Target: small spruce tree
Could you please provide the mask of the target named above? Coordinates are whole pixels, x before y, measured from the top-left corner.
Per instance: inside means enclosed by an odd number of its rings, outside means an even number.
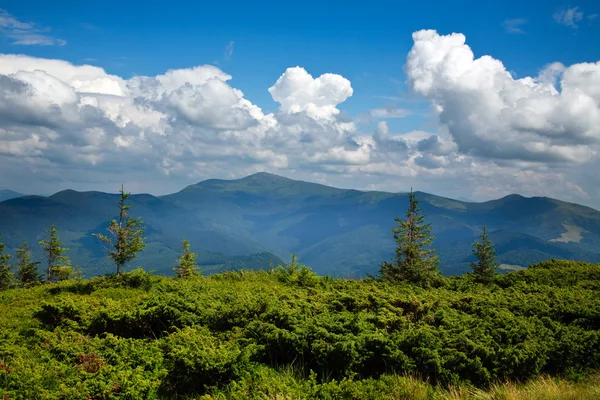
[[[16,266],[17,270],[17,278],[21,285],[21,286],[26,287],[30,286],[40,281],[38,267],[39,262],[35,262],[31,260],[31,249],[26,241],[16,249],[16,256],[17,262]]]
[[[409,197],[409,205],[405,219],[395,218],[397,226],[392,229],[394,238],[396,242],[395,258],[390,262],[384,262],[380,270],[381,276],[387,281],[407,281],[417,285],[430,286],[440,280],[439,261],[435,249],[431,249],[434,239],[431,233],[432,228],[430,224],[425,223],[425,216],[421,213],[415,193],[411,190]]]
[[[497,273],[496,251],[487,231],[487,227],[483,226],[482,232],[480,236],[480,241],[475,241],[473,244],[473,254],[477,257],[477,262],[472,262],[471,265],[473,273],[478,281],[485,282],[490,282]]]
[[[62,247],[62,243],[59,238],[57,233],[58,231],[53,224],[50,229],[46,230],[48,236],[47,240],[43,240],[38,243],[42,246],[47,259],[46,281],[48,282],[59,281],[69,279],[73,271],[69,258],[64,254],[68,249]]]
[[[13,283],[13,276],[11,272],[11,265],[8,263],[11,257],[9,254],[5,254],[5,244],[0,242],[0,290],[4,290],[10,288]]]
[[[198,267],[195,261],[196,254],[190,251],[190,243],[188,239],[184,239],[182,245],[182,253],[178,260],[177,264],[174,268],[177,278],[187,278],[199,274]]]
[[[145,246],[143,235],[145,228],[140,217],[133,218],[126,212],[132,207],[125,204],[131,193],[125,193],[122,185],[120,192],[121,197],[118,204],[119,210],[119,215],[118,220],[112,220],[107,229],[112,238],[106,236],[101,234],[93,234],[98,238],[109,245],[107,252],[108,256],[112,259],[116,267],[116,274],[120,276],[122,267],[132,261]]]

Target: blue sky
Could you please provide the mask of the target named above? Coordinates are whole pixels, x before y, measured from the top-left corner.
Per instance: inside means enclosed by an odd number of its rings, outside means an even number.
[[[541,2],[521,1],[485,2],[480,1],[376,2],[230,2],[226,3],[180,2],[157,3],[132,1],[75,2],[19,1],[2,1],[3,17],[28,25],[25,34],[0,22],[0,53],[28,55],[37,59],[61,59],[75,65],[89,64],[103,68],[106,73],[127,80],[135,76],[155,77],[169,70],[212,64],[231,76],[228,85],[243,92],[244,97],[266,114],[283,112],[268,90],[289,67],[300,66],[315,78],[327,73],[339,75],[350,81],[353,91],[351,96],[331,104],[341,110],[336,119],[355,122],[352,137],[331,147],[330,158],[341,157],[335,148],[358,148],[372,146],[356,138],[367,133],[376,141],[374,130],[381,129],[395,136],[421,130],[434,133],[442,140],[457,142],[454,163],[464,163],[464,156],[473,157],[475,164],[488,165],[505,183],[488,192],[480,188],[485,178],[472,178],[479,183],[461,190],[440,186],[433,180],[424,189],[479,199],[494,197],[514,190],[536,194],[538,189],[524,182],[511,186],[510,178],[518,168],[532,168],[536,174],[555,174],[580,188],[591,170],[573,166],[557,158],[573,159],[581,156],[592,131],[582,132],[578,140],[564,139],[539,142],[512,146],[511,150],[499,149],[497,143],[468,146],[462,133],[454,130],[470,113],[463,113],[449,122],[431,112],[438,105],[452,103],[452,95],[437,99],[437,92],[419,92],[407,78],[404,68],[414,43],[412,33],[425,29],[435,29],[439,35],[463,34],[476,59],[487,54],[501,62],[514,78],[535,77],[552,62],[560,62],[566,67],[581,63],[594,63],[600,59],[600,17],[600,5],[597,1],[583,0],[573,3],[551,0]],[[354,152],[351,165],[360,165],[365,177],[363,182],[353,179],[356,169],[342,170],[335,161],[328,168],[308,169],[292,162],[285,168],[263,166],[274,172],[316,180],[341,186],[357,185],[374,189],[402,189],[420,176],[416,169],[377,181],[371,174],[370,161],[356,161],[359,154]],[[442,160],[448,152],[426,154],[420,150],[420,154],[409,156],[435,169],[452,163]],[[590,187],[582,197],[564,195],[564,188],[548,194],[596,205],[598,193]],[[403,118],[365,118],[373,109],[406,110]],[[15,36],[29,34],[48,41],[45,45],[19,42]],[[186,184],[211,172],[209,167],[205,172],[182,177],[172,186]],[[534,159],[527,152],[533,148],[552,147],[554,151]],[[83,179],[62,178],[64,183],[84,188]],[[306,161],[325,160],[324,156],[306,150]],[[237,176],[260,166],[247,164],[232,174]],[[15,184],[0,176],[0,185],[18,189]],[[281,154],[272,140],[264,151]],[[65,165],[58,168],[62,177],[70,167]],[[471,132],[475,139],[484,137],[485,133]],[[164,156],[166,164],[175,163],[174,159]],[[566,141],[574,146],[568,149],[561,147]],[[595,160],[595,150],[585,156]],[[513,109],[518,116],[528,111]],[[341,128],[329,126],[331,133]],[[385,148],[383,141],[373,145]],[[432,179],[437,172],[422,179]],[[62,159],[54,154],[50,160]]]
[[[373,108],[394,105],[426,111],[422,104],[407,92],[402,66],[412,45],[411,33],[421,29],[435,29],[441,33],[462,32],[477,56],[490,54],[499,59],[518,76],[534,76],[548,63],[559,61],[567,65],[600,59],[600,47],[594,38],[600,38],[600,22],[582,20],[576,30],[556,23],[552,15],[559,9],[575,5],[556,0],[484,2],[480,1],[375,2],[321,1],[285,2],[277,1],[248,2],[244,1],[216,2],[176,1],[169,2],[127,1],[78,2],[16,1],[7,0],[2,7],[21,20],[33,21],[52,30],[48,34],[68,41],[66,46],[16,46],[5,40],[1,43],[0,52],[29,54],[40,57],[65,59],[75,64],[89,63],[103,67],[107,72],[126,77],[134,75],[156,75],[171,69],[214,63],[233,76],[232,84],[265,110],[272,111],[277,105],[266,90],[287,67],[301,65],[314,76],[329,72],[342,75],[352,82],[355,94],[340,108],[354,115]],[[390,122],[408,129],[427,128],[427,119],[418,116]],[[587,15],[600,13],[598,1],[578,1],[576,6]],[[513,18],[527,20],[520,26],[525,34],[510,34],[502,25]],[[229,60],[224,59],[225,47],[233,41],[233,54]]]

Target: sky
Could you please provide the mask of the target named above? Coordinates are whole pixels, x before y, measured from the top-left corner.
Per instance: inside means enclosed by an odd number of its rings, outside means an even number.
[[[218,3],[170,1],[168,5],[145,2],[48,2],[4,0],[0,6],[0,187],[30,194],[49,194],[66,189],[117,192],[123,182],[128,191],[167,194],[207,178],[232,179],[263,171],[303,180],[362,190],[406,191],[411,188],[448,197],[481,201],[518,193],[528,196],[548,196],[600,208],[600,46],[600,5],[597,1],[491,2],[472,1],[386,2],[238,2]]]

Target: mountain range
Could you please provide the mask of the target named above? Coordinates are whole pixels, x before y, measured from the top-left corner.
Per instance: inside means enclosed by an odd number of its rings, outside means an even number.
[[[14,198],[25,196],[25,195],[14,191],[8,190],[0,190],[0,202],[6,200],[8,200]]]
[[[340,189],[318,184],[294,180],[267,173],[259,173],[237,180],[207,180],[166,196],[135,194],[130,197],[131,215],[142,217],[146,227],[147,246],[130,267],[140,266],[164,274],[171,274],[183,238],[189,239],[204,271],[209,273],[228,269],[269,267],[290,259],[291,253],[297,253],[301,262],[310,266],[319,274],[354,277],[376,274],[382,261],[390,259],[395,248],[391,230],[396,215],[404,216],[408,203],[408,194]],[[428,222],[432,223],[442,271],[448,275],[466,273],[472,260],[471,245],[485,223],[498,250],[498,260],[504,269],[517,269],[549,258],[572,259],[600,262],[600,212],[594,209],[545,197],[526,198],[517,194],[481,203],[455,200],[417,191],[417,197]],[[82,268],[85,275],[101,274],[113,270],[101,243],[91,234],[105,233],[109,222],[117,213],[118,195],[99,192],[81,192],[66,190],[50,196],[25,196],[9,191],[0,192],[0,232],[9,250],[26,240],[34,247],[34,256],[41,260],[41,253],[37,242],[44,237],[44,230],[55,223],[74,263]]]

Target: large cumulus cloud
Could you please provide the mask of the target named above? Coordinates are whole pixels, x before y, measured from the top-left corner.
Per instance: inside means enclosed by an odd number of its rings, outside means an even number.
[[[559,63],[552,64],[541,71],[538,77],[514,78],[500,61],[490,56],[475,57],[462,34],[439,35],[436,31],[425,30],[413,33],[414,45],[407,58],[406,71],[410,88],[434,104],[439,120],[449,131],[462,152],[490,158],[523,160],[555,163],[560,162],[578,163],[588,161],[597,155],[595,147],[600,140],[600,63],[584,63],[566,67]]]
[[[547,67],[535,78],[514,79],[500,61],[487,57],[475,58],[461,34],[442,36],[431,30],[414,33],[414,46],[408,56],[405,68],[410,89],[432,103],[440,125],[432,131],[394,132],[384,120],[410,114],[379,113],[376,128],[362,129],[360,123],[341,112],[344,102],[355,93],[349,80],[333,73],[314,77],[302,67],[287,68],[268,90],[280,107],[267,114],[230,83],[232,76],[214,66],[204,65],[168,71],[158,76],[138,76],[125,80],[98,67],[19,55],[0,55],[0,186],[32,193],[51,192],[64,188],[113,190],[123,181],[132,191],[167,192],[208,177],[234,178],[263,170],[338,186],[378,190],[405,190],[410,187],[454,197],[488,198],[514,192],[532,195],[552,195],[579,201],[595,197],[595,189],[578,177],[582,163],[593,165],[597,151],[600,86],[598,64],[579,64],[567,67],[557,63]]]

